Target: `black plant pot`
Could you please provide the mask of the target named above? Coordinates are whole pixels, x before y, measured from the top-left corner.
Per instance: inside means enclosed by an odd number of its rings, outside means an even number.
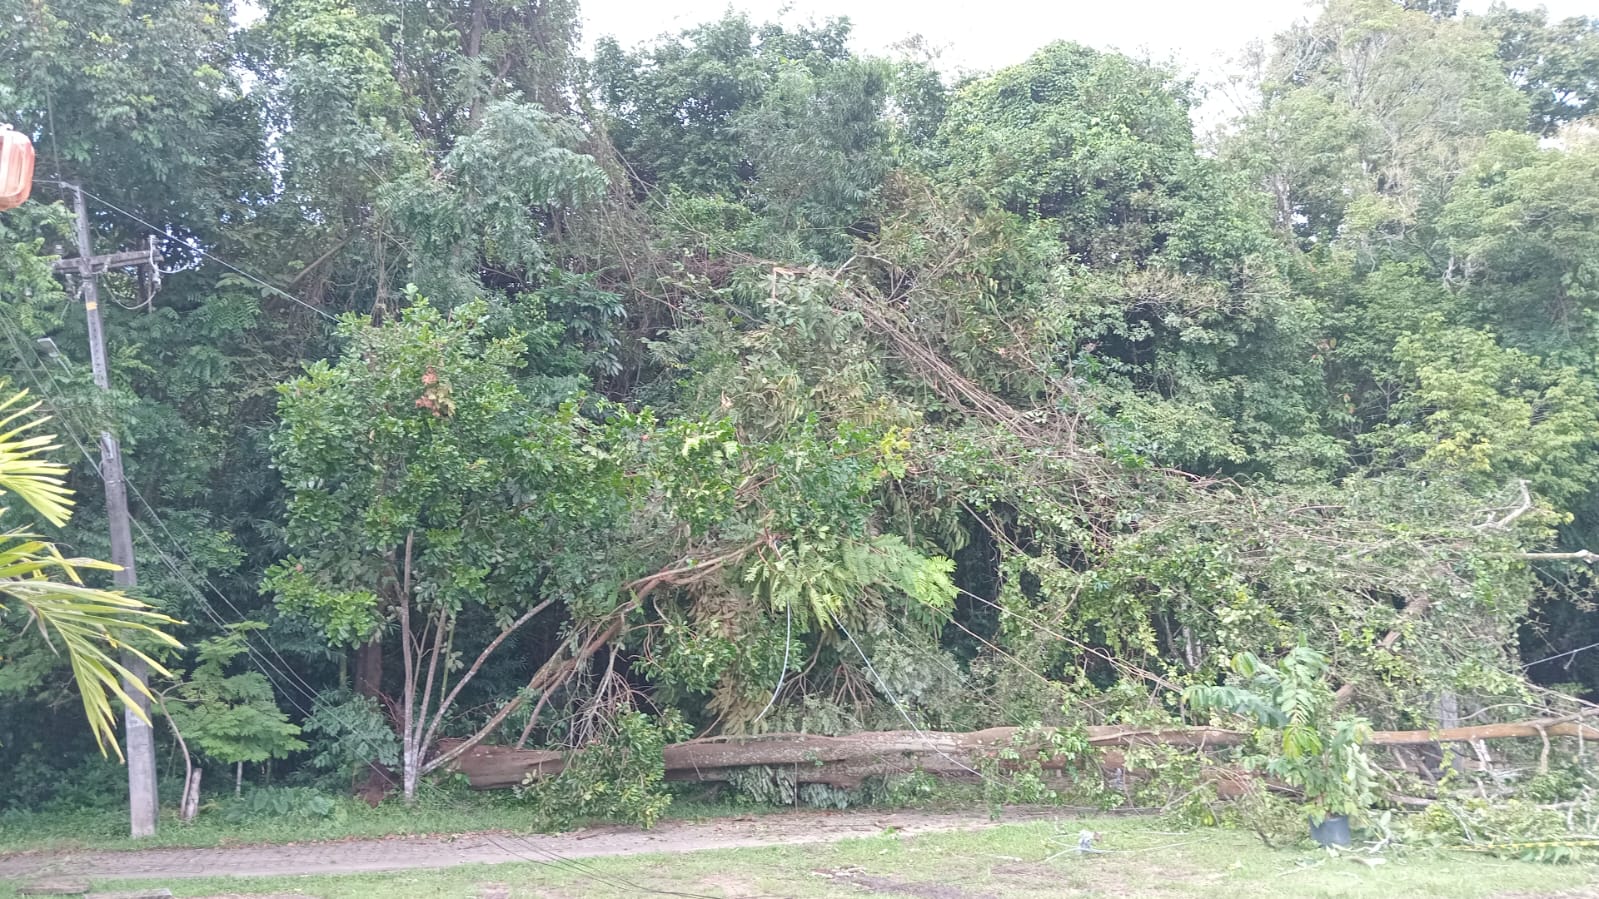
[[[1348,816],[1343,815],[1329,815],[1319,824],[1311,823],[1310,834],[1317,844],[1323,847],[1335,847],[1346,848],[1350,846],[1352,840]]]

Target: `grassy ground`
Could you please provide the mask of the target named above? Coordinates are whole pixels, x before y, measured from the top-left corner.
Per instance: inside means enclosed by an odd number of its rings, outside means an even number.
[[[666,891],[710,897],[911,897],[915,899],[980,899],[986,897],[1138,896],[1159,897],[1321,896],[1364,897],[1436,896],[1514,899],[1537,896],[1599,897],[1599,868],[1504,861],[1465,853],[1400,855],[1375,866],[1322,852],[1268,850],[1246,833],[1215,829],[1184,833],[1159,832],[1150,819],[1106,819],[1008,825],[984,832],[903,837],[893,834],[823,846],[742,849],[588,860],[569,866],[514,864],[383,875],[163,882],[179,897],[309,896],[340,899],[380,895],[388,899],[578,899],[631,896]],[[1098,829],[1104,854],[1083,855],[1071,850],[1081,829]],[[101,883],[97,888],[130,888],[136,884]],[[12,895],[0,884],[0,898]]]
[[[36,850],[103,849],[111,850],[159,847],[206,847],[401,835],[447,834],[487,830],[527,832],[538,828],[538,821],[528,805],[509,799],[509,794],[424,794],[413,809],[393,798],[374,809],[351,797],[337,797],[334,813],[326,816],[265,816],[241,819],[228,814],[225,807],[208,808],[190,825],[179,824],[173,803],[166,803],[156,837],[137,841],[129,839],[126,809],[114,809],[0,814],[0,853]],[[686,820],[782,810],[766,806],[744,805],[734,807],[699,795],[677,798],[665,817]],[[227,798],[215,804],[225,806]]]
[[[450,833],[489,829],[528,830],[530,817],[527,807],[483,798],[423,799],[415,809],[389,801],[374,809],[351,797],[339,797],[334,812],[326,816],[288,816],[239,819],[227,814],[225,809],[207,809],[190,825],[179,824],[173,803],[165,803],[156,837],[137,841],[129,839],[126,809],[82,810],[0,816],[0,852],[77,849],[125,849],[155,847],[198,847],[413,834]]]

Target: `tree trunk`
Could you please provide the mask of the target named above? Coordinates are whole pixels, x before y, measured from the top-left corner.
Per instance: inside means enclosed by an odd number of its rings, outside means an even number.
[[[370,641],[356,649],[354,663],[354,689],[357,694],[382,702],[382,685],[384,670],[383,644],[380,632],[374,634]],[[367,769],[367,784],[382,783],[388,775],[376,760],[370,760]]]
[[[370,642],[359,647],[355,653],[355,691],[360,695],[376,699],[382,695],[383,661],[383,649],[380,635],[375,633]]]
[[[414,803],[418,786],[421,761],[410,740],[406,740],[403,748],[402,757],[402,794],[404,801],[408,804]]]
[[[472,5],[469,29],[464,42],[463,55],[470,60],[477,60],[481,54],[483,37],[487,26],[487,0],[477,0]],[[475,128],[481,122],[485,95],[490,86],[475,82],[469,109],[468,123]]]
[[[236,798],[242,795],[243,762],[236,762],[235,796]]]
[[[407,805],[415,803],[421,763],[419,719],[426,718],[426,699],[422,700],[423,709],[417,709],[418,674],[420,646],[425,639],[426,627],[424,623],[422,636],[413,634],[411,618],[411,580],[414,545],[414,530],[406,535],[399,592],[395,605],[398,611],[403,681],[400,699],[401,713],[400,730],[402,757],[402,796]]]
[[[187,824],[192,822],[197,813],[201,771],[195,767],[184,737],[167,710],[163,699],[158,699],[159,706],[173,732],[182,754],[185,769],[184,786],[179,805],[180,822]]]
[[[191,823],[197,815],[202,773],[203,769],[194,768],[189,771],[186,778],[184,791],[180,804],[180,821],[186,824]]]
[[[666,746],[662,756],[669,781],[726,781],[739,768],[777,766],[793,770],[796,781],[854,786],[867,776],[918,771],[954,778],[969,777],[981,764],[998,762],[1001,750],[1015,749],[1023,760],[1030,754],[1027,744],[1017,745],[1019,728],[1002,727],[969,733],[899,731],[863,733],[838,737],[803,734],[775,734],[761,737],[700,739]],[[1088,740],[1100,752],[1089,758],[1065,761],[1032,755],[1046,769],[1093,766],[1106,770],[1122,768],[1125,761],[1119,747],[1142,745],[1184,746],[1199,751],[1243,744],[1248,734],[1209,727],[1142,728],[1125,726],[1086,727]],[[455,765],[475,789],[505,788],[562,771],[569,753],[478,745],[461,750],[462,740],[441,740],[438,747],[443,755],[460,750]],[[1557,736],[1599,739],[1599,728],[1568,720],[1541,720],[1427,731],[1381,731],[1373,733],[1369,745],[1401,745]]]
[[[1001,749],[1014,748],[1019,728],[1003,727],[968,733],[898,731],[861,733],[837,738],[805,734],[780,734],[747,738],[709,738],[668,745],[663,754],[668,780],[726,781],[736,769],[758,766],[793,767],[797,781],[852,785],[869,775],[923,770],[933,774],[965,776],[981,761],[994,756]],[[544,750],[521,750],[479,745],[465,750],[455,762],[475,790],[516,786],[530,775],[536,778],[561,772],[568,753]],[[1245,734],[1214,728],[1149,728],[1109,726],[1087,728],[1090,744],[1111,747],[1150,743],[1204,747],[1235,745],[1245,740]],[[444,755],[460,746],[460,740],[441,740],[439,747]],[[1068,766],[1064,761],[1044,759],[1044,768],[1062,769]],[[1092,762],[1121,764],[1117,759],[1103,757]]]

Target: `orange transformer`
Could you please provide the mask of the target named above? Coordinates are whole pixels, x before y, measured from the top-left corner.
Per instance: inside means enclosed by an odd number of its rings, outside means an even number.
[[[0,211],[14,208],[27,200],[30,195],[35,156],[34,148],[26,136],[6,126],[0,126]]]

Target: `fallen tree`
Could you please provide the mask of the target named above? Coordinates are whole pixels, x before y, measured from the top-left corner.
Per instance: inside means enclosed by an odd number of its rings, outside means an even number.
[[[836,737],[797,733],[699,739],[670,745],[663,751],[667,780],[694,782],[728,781],[740,769],[763,766],[791,767],[797,783],[823,783],[841,787],[856,786],[868,777],[917,771],[955,778],[976,776],[978,767],[1008,748],[1024,755],[1030,751],[1042,768],[1059,770],[1085,761],[1046,757],[1033,741],[1047,733],[1012,727],[999,727],[966,733],[923,731],[868,732]],[[1146,728],[1125,726],[1098,726],[1085,728],[1088,743],[1099,751],[1093,762],[1106,771],[1124,767],[1124,749],[1138,746],[1177,746],[1201,752],[1240,745],[1248,739],[1248,733],[1213,727]],[[454,762],[474,789],[506,788],[563,771],[569,752],[476,745],[458,753]],[[1520,738],[1578,737],[1599,740],[1599,729],[1573,720],[1543,719],[1440,730],[1378,731],[1368,741],[1375,745],[1406,745]],[[460,741],[444,740],[437,747],[440,754],[458,752]]]

